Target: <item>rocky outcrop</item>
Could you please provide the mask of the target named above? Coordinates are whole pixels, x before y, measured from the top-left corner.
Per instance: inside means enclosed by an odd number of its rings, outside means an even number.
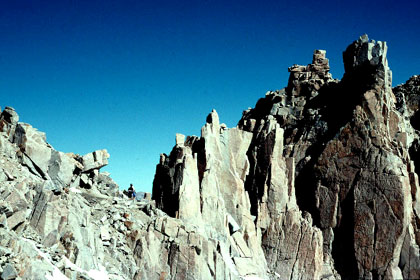
[[[350,279],[355,277],[370,278],[398,278],[402,276],[398,265],[402,242],[411,218],[410,184],[408,166],[410,160],[407,150],[409,144],[401,117],[395,106],[395,99],[391,87],[391,73],[388,67],[386,57],[387,45],[382,42],[370,42],[363,36],[343,53],[346,73],[339,85],[342,89],[352,89],[342,93],[352,95],[356,101],[347,121],[343,120],[334,137],[324,144],[322,151],[313,164],[316,203],[314,207],[319,215],[319,225],[324,232],[334,232],[334,240],[331,234],[324,234],[327,243],[331,243],[331,255],[335,261],[337,269],[344,279]],[[351,256],[345,256],[344,252],[351,253]]]
[[[248,269],[247,273],[273,279],[319,279],[324,271],[335,271],[330,262],[323,262],[323,238],[322,231],[313,225],[313,219],[309,212],[302,213],[298,206],[295,193],[296,160],[300,160],[300,153],[294,157],[287,153],[285,132],[293,129],[305,119],[306,105],[319,94],[319,90],[327,83],[336,83],[328,72],[329,66],[324,51],[315,51],[312,65],[304,66],[296,65],[288,69],[291,73],[288,87],[280,91],[267,93],[266,98],[259,101],[255,109],[246,111],[237,128],[228,129],[219,123],[219,117],[214,110],[208,117],[200,138],[193,136],[181,141],[182,137],[177,137],[177,144],[169,156],[163,154],[155,176],[153,197],[156,201],[158,207],[175,217],[194,223],[207,229],[207,234],[211,234],[209,226],[219,232],[219,239],[230,239],[236,231],[234,226],[223,221],[223,217],[231,218],[237,225],[238,231],[244,238],[251,254],[247,257],[256,264],[255,270]],[[200,205],[194,205],[184,197],[188,197],[195,202],[200,201]],[[300,146],[306,147],[310,145],[307,138]],[[233,248],[236,243],[228,242],[226,246]],[[312,135],[311,141],[316,141],[316,135]],[[247,276],[239,271],[240,276]],[[190,214],[186,218],[184,212]]]
[[[187,138],[185,142],[179,141],[169,156],[162,155],[155,179],[153,198],[157,198],[157,206],[164,210],[170,206],[172,216],[182,218],[179,213],[189,205],[183,198],[180,186],[186,181],[193,181],[194,197],[200,197],[201,209],[194,216],[194,222],[209,221],[217,225],[213,218],[215,210],[207,211],[210,192],[220,192],[217,211],[238,221],[240,228],[247,228],[248,232],[256,231],[255,238],[248,240],[248,247],[263,248],[268,273],[283,279],[353,279],[357,278],[378,279],[411,278],[419,272],[416,266],[419,254],[417,232],[418,177],[415,168],[418,157],[418,133],[415,126],[418,107],[418,80],[416,76],[393,90],[391,86],[392,75],[386,59],[387,47],[385,42],[370,41],[365,34],[348,47],[343,55],[346,72],[341,81],[332,79],[325,51],[315,50],[312,63],[306,66],[295,65],[289,68],[290,76],[288,86],[282,90],[269,92],[258,101],[255,108],[245,111],[236,128],[220,128],[216,112],[211,113],[200,137]],[[196,160],[193,168],[186,164],[189,154]],[[253,218],[253,224],[243,224],[247,215]],[[232,141],[232,134],[242,136]]]
[[[138,194],[144,199],[130,200],[121,193],[116,183],[101,168],[108,164],[109,155],[106,150],[99,150],[83,156],[57,151],[46,142],[45,134],[22,122],[13,108],[7,106],[0,115],[0,279],[344,279],[420,279],[420,198],[418,174],[420,169],[419,115],[420,85],[418,76],[413,76],[405,84],[391,88],[392,74],[388,66],[386,43],[369,40],[365,34],[350,45],[343,54],[345,73],[341,81],[332,78],[325,50],[314,50],[312,63],[306,66],[294,65],[289,68],[290,76],[287,86],[281,90],[267,92],[257,103],[255,107],[244,112],[236,127],[229,128],[221,122],[215,109],[209,114],[199,137],[176,134],[174,147],[169,155],[161,154],[154,181],[152,194]]]
[[[177,144],[169,156],[162,153],[160,163],[157,168],[152,197],[156,202],[157,206],[170,215],[183,221],[194,225],[206,236],[217,244],[227,266],[230,278],[239,278],[239,276],[258,276],[268,278],[266,265],[262,250],[257,241],[260,237],[254,226],[255,217],[249,212],[250,201],[244,187],[245,180],[249,166],[246,152],[253,134],[235,128],[229,129],[220,124],[217,112],[213,111],[207,118],[207,122],[202,129],[202,137],[189,137],[184,141],[180,141],[183,137],[177,134]]]
[[[38,131],[27,124],[18,122],[18,116],[12,108],[6,108],[0,115],[2,131],[0,133],[0,225],[0,279],[61,279],[85,277],[89,279],[102,279],[106,267],[124,279],[118,259],[108,264],[104,263],[106,246],[97,241],[100,226],[107,222],[107,218],[100,220],[104,215],[102,207],[94,209],[100,205],[108,203],[110,211],[112,198],[101,194],[100,191],[115,194],[119,187],[105,173],[99,173],[99,168],[103,166],[104,157],[108,157],[107,151],[97,151],[82,157],[78,155],[61,153],[55,150],[46,141],[45,134]],[[87,163],[81,160],[98,153],[102,155],[102,163],[86,170]],[[86,184],[82,183],[84,177],[87,177]],[[128,270],[133,276],[136,271]],[[107,262],[113,259],[109,256]]]
[[[255,234],[240,227],[232,216],[219,216],[216,211],[213,218],[219,222],[217,228],[204,221],[197,225],[194,215],[202,211],[197,189],[192,188],[194,180],[184,181],[179,187],[183,197],[181,205],[187,203],[195,206],[179,210],[178,218],[171,217],[155,207],[147,193],[142,200],[130,200],[120,192],[115,182],[104,172],[100,172],[100,168],[106,165],[109,155],[104,149],[82,156],[59,152],[46,142],[45,134],[27,124],[18,122],[16,112],[8,107],[1,114],[2,129],[0,138],[0,279],[200,279],[239,279],[243,276],[268,277],[264,265],[265,261],[261,248],[249,248],[248,238],[255,238]],[[188,178],[190,169],[198,165],[191,153],[184,163],[188,167],[184,178]],[[247,216],[250,226],[253,217]],[[220,197],[218,193],[213,193],[214,198]]]

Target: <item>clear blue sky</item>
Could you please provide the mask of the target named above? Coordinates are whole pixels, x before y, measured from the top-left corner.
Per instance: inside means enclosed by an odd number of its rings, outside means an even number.
[[[11,106],[16,108],[22,120],[47,133],[47,140],[58,150],[83,154],[105,147],[111,153],[110,163],[104,170],[109,171],[121,188],[127,188],[131,181],[139,189],[151,191],[154,172],[161,152],[169,153],[175,141],[175,132],[198,135],[208,113],[215,107],[221,119],[230,127],[235,126],[243,110],[254,105],[268,90],[279,89],[286,86],[288,75],[287,68],[293,64],[310,64],[314,49],[326,49],[334,78],[341,78],[343,73],[342,52],[350,43],[366,32],[371,39],[388,41],[390,66],[393,71],[395,85],[420,72],[420,1],[157,1],[77,1],[1,0],[0,5],[0,107]]]

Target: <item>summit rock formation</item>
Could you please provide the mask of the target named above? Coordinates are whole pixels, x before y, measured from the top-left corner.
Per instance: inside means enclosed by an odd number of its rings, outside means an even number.
[[[0,114],[0,279],[329,279],[420,279],[420,199],[418,174],[420,170],[420,77],[414,76],[405,83],[392,89],[392,74],[387,61],[387,46],[385,42],[369,40],[365,34],[350,45],[343,53],[345,73],[341,81],[331,77],[326,51],[314,50],[312,63],[306,66],[294,65],[289,68],[290,75],[288,85],[282,90],[270,91],[258,101],[255,107],[244,112],[236,127],[229,128],[221,122],[215,109],[208,116],[199,137],[176,134],[175,145],[169,155],[161,154],[156,170],[151,199],[130,200],[123,195],[109,175],[99,170],[109,163],[107,150],[99,150],[83,156],[56,151],[46,140],[46,136],[28,124],[19,122],[19,116],[12,107],[6,107]]]
[[[203,220],[217,228],[221,212],[227,221],[233,218],[239,226],[239,232],[251,249],[252,256],[247,259],[260,258],[262,249],[265,259],[260,265],[281,279],[397,279],[419,277],[418,218],[418,178],[415,168],[418,157],[418,77],[413,77],[404,85],[392,89],[392,75],[387,62],[387,46],[385,42],[369,41],[368,36],[362,36],[343,52],[345,74],[340,82],[331,78],[326,51],[315,50],[312,63],[306,66],[295,65],[289,68],[290,76],[287,87],[279,91],[271,91],[258,101],[254,109],[246,110],[236,128],[228,129],[220,123],[215,110],[210,114],[200,137],[188,137],[184,143],[178,143],[169,156],[163,155],[157,170],[153,193],[157,206],[169,214],[180,219],[201,224]],[[194,197],[194,206],[185,197]]]

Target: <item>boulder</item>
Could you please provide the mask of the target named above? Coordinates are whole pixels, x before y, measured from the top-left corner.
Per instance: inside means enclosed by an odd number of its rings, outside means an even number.
[[[48,168],[48,174],[54,183],[63,187],[68,187],[72,180],[78,162],[72,157],[64,153],[52,150]]]
[[[16,270],[12,264],[8,263],[3,267],[3,272],[1,274],[1,279],[6,280],[16,279],[18,275]]]
[[[7,216],[3,213],[4,214],[0,214],[0,228],[5,228],[3,229],[9,230],[9,228],[7,222]]]
[[[103,226],[100,231],[100,236],[102,241],[110,241],[111,239],[110,233],[109,232],[107,228]]]
[[[4,214],[8,217],[9,217],[13,214],[14,210],[13,209],[8,201],[0,201],[0,214]]]
[[[99,169],[107,165],[108,161],[109,155],[106,149],[102,149],[104,150],[98,150],[87,154],[82,157],[83,171],[83,172],[87,172],[92,170],[95,169]]]
[[[39,175],[46,180],[47,177],[49,164],[51,157],[52,152],[52,148],[46,141],[46,137],[45,133],[40,132],[28,124],[22,123],[18,123],[16,127],[15,133],[13,138],[13,142],[19,147],[22,153],[22,163],[29,167],[33,173]]]
[[[22,210],[22,211],[15,212],[13,215],[8,218],[7,219],[7,223],[8,227],[12,230],[17,228],[19,225],[23,224],[26,220],[27,213],[26,210]]]
[[[1,112],[0,116],[0,120],[4,120],[3,121],[12,125],[16,125],[18,123],[19,119],[19,117],[14,108],[6,106],[4,110]]]
[[[0,117],[0,131],[5,133],[8,137],[12,137],[14,133],[14,131],[19,120],[19,117],[14,108],[10,107],[5,107],[5,109],[1,112]]]

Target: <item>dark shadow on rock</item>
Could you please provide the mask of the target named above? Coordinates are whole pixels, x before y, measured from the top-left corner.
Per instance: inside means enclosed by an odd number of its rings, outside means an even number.
[[[341,203],[341,212],[342,218],[340,222],[334,230],[334,240],[332,246],[332,254],[337,272],[341,275],[342,279],[343,280],[359,279],[357,261],[355,257],[354,242],[354,183],[345,199]]]

